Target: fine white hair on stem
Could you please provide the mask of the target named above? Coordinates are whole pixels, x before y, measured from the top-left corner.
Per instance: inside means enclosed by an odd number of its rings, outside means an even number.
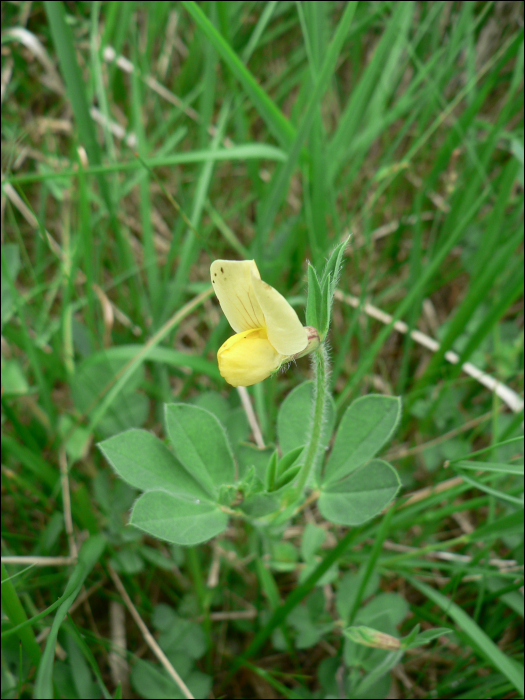
[[[330,348],[326,340],[320,347],[317,352],[312,354],[311,360],[313,375],[314,375],[312,400],[309,418],[309,434],[311,435],[315,427],[316,416],[317,393],[321,384],[317,380],[317,374],[320,370],[324,372],[324,379],[323,383],[324,389],[324,395],[321,418],[321,436],[323,428],[327,421],[328,391],[329,381],[331,372],[329,358]],[[315,473],[316,463],[319,457],[320,445],[322,445],[319,440],[317,447],[308,481],[308,485]],[[322,361],[318,354],[322,352]]]

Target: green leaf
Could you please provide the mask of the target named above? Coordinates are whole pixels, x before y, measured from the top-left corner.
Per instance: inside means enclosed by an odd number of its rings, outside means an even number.
[[[296,477],[300,470],[302,465],[300,464],[291,467],[281,474],[277,480],[275,486],[276,491],[288,484]]]
[[[315,585],[319,588],[324,586],[327,584],[331,584],[339,580],[339,567],[337,563],[334,563],[320,578]],[[299,583],[303,583],[316,569],[322,558],[319,554],[308,561],[300,570],[298,579]]]
[[[265,477],[265,486],[267,491],[274,491],[275,482],[278,460],[278,454],[276,449],[273,453],[267,466],[267,469]]]
[[[234,482],[235,476],[235,470],[233,457],[224,428],[215,416],[205,409],[187,404],[166,404],[165,411],[166,428],[176,456],[184,466],[207,491],[216,495],[218,488],[223,484],[230,484]]]
[[[325,266],[321,279],[321,286],[324,285],[328,277],[331,276],[331,282],[328,291],[331,297],[332,297],[338,282],[341,269],[344,252],[351,236],[349,236],[334,248]]]
[[[321,288],[321,303],[319,319],[319,331],[321,339],[324,339],[329,331],[330,323],[331,310],[333,297],[331,289],[331,275],[330,271],[323,280]]]
[[[270,568],[276,571],[292,571],[296,568],[298,559],[298,553],[296,548],[291,542],[283,541],[275,541],[271,543],[271,556],[269,562]]]
[[[87,577],[102,556],[106,543],[103,535],[95,535],[85,541],[78,555],[78,561],[72,573],[47,638],[45,648],[38,669],[35,684],[35,697],[50,698],[54,696],[53,685],[53,670],[58,632],[69,610],[77,598]]]
[[[216,416],[219,421],[223,420],[231,411],[230,406],[226,398],[216,391],[202,392],[188,401],[193,405],[196,405],[208,411]]]
[[[365,573],[365,569],[361,568],[358,572],[353,572],[349,571],[345,573],[339,582],[336,597],[336,609],[341,619],[347,620],[350,616],[360,590]],[[360,600],[365,600],[375,594],[379,588],[380,578],[378,572],[374,570],[367,580],[361,593]]]
[[[243,512],[254,518],[259,518],[274,512],[279,508],[279,500],[272,494],[261,492],[262,493],[257,493],[244,500],[241,506]]]
[[[5,362],[2,358],[1,372],[2,378],[2,386],[3,396],[13,396],[29,394],[31,390],[26,376],[19,361],[16,359],[6,360]],[[2,297],[2,304],[5,302]]]
[[[128,549],[124,549],[115,553],[115,555],[110,558],[110,563],[117,572],[130,576],[135,576],[141,572],[144,568],[144,562],[141,556],[136,550]],[[140,536],[141,535],[132,529],[131,534]],[[126,534],[130,533],[129,529]]]
[[[269,462],[274,450],[272,446],[266,447],[262,449],[248,443],[240,443],[235,448],[235,454],[239,471],[239,479],[244,480],[252,468],[254,467],[255,473],[260,480],[264,482]]]
[[[63,2],[45,2],[44,7],[47,14],[49,25],[59,61],[61,72],[65,82],[67,96],[70,101],[75,118],[80,140],[86,150],[89,161],[92,165],[101,165],[102,161],[101,150],[98,142],[96,127],[90,113],[90,100],[88,96],[88,84],[84,79],[78,62],[74,37],[66,15],[66,9]],[[101,193],[110,213],[113,209],[110,190],[104,172],[100,172],[96,174]]]
[[[59,418],[58,431],[63,441],[68,457],[73,461],[84,459],[87,455],[91,446],[91,435],[87,429],[81,426],[76,426],[73,418],[69,414],[64,414]]]
[[[39,617],[45,615],[60,604],[60,599],[47,609],[29,619],[20,600],[20,596],[3,563],[0,564],[1,575],[1,602],[4,619],[2,627],[2,651],[6,650],[5,640],[14,633],[19,637],[20,651],[38,668],[41,658],[41,650],[36,638],[33,626]]]
[[[458,470],[464,482],[471,484],[475,488],[477,488],[486,493],[494,497],[508,502],[515,506],[522,508],[524,504],[523,493],[516,497],[501,490],[492,488],[478,479],[470,477]]]
[[[214,495],[213,491],[206,491],[175,457],[161,440],[151,433],[144,430],[132,429],[101,442],[98,446],[118,475],[131,486],[144,491],[162,489],[175,495],[202,498]]]
[[[359,608],[355,618],[355,623],[370,626],[374,625],[374,628],[392,635],[396,633],[396,628],[406,617],[410,608],[408,603],[405,598],[397,593],[391,592],[386,593],[379,593],[372,598],[369,602]]]
[[[251,430],[245,411],[241,405],[235,408],[228,411],[228,412],[224,417],[218,416],[217,417],[224,427],[230,443],[234,449],[237,444],[248,441]]]
[[[370,460],[392,436],[398,424],[401,414],[401,398],[372,394],[355,400],[347,409],[340,423],[334,445],[323,476],[323,484],[330,484],[346,476],[356,469]]]
[[[150,564],[163,570],[170,571],[173,567],[173,559],[164,553],[152,547],[145,545],[140,545],[138,551],[147,564]]]
[[[192,659],[199,659],[206,653],[206,637],[203,627],[197,623],[179,616],[175,612],[171,607],[165,604],[160,604],[154,609],[155,622],[160,625],[161,633],[159,636],[158,641],[164,652],[170,656],[176,653],[184,653]]]
[[[303,532],[300,549],[302,558],[306,562],[313,560],[317,551],[326,539],[326,532],[320,527],[310,522],[308,522],[305,527]]]
[[[276,476],[278,477],[285,473],[296,461],[301,454],[304,448],[301,445],[286,454],[279,460],[276,471]]]
[[[306,324],[320,330],[320,322],[322,299],[320,284],[314,267],[308,262],[308,293],[306,309]]]
[[[217,500],[217,504],[222,505],[228,506],[236,499],[237,493],[237,488],[233,485],[223,484],[219,489],[219,494]]]
[[[309,381],[301,384],[288,395],[280,407],[277,419],[277,429],[278,441],[284,455],[298,447],[303,446],[308,442],[310,432],[310,415],[312,410],[313,382]],[[330,395],[320,442],[321,447],[315,468],[315,472],[319,471],[325,452],[331,438],[335,421],[335,403]]]
[[[382,460],[374,459],[366,465],[355,471],[347,478],[340,482],[324,485],[318,503],[320,511],[325,518],[333,523],[350,526],[357,526],[372,518],[383,510],[391,501],[399,490],[400,482],[397,472],[391,465]]]
[[[295,646],[298,649],[304,649],[309,648],[315,645],[333,629],[334,622],[325,615],[317,615],[310,609],[309,600],[305,606],[301,605],[296,608],[288,615],[287,620],[288,624],[296,631]],[[317,591],[309,598],[311,599],[318,592],[324,597],[322,591]]]
[[[131,680],[134,688],[141,698],[160,700],[171,700],[188,697],[182,691],[178,685],[165,669],[148,661],[137,659],[131,673]],[[193,697],[198,698],[208,697],[212,684],[211,677],[192,669],[193,663],[187,655],[179,653],[171,659],[179,674],[190,691]]]
[[[131,524],[153,536],[167,541],[176,544],[189,546],[205,542],[226,529],[228,517],[217,505],[201,499],[191,499],[162,491],[150,491],[145,493],[138,499],[133,508],[130,520]]]
[[[323,56],[323,61],[308,96],[295,137],[289,148],[287,161],[277,169],[272,179],[268,194],[263,198],[258,214],[258,235],[256,243],[256,251],[262,252],[269,233],[274,223],[276,215],[289,188],[290,179],[295,169],[305,143],[310,135],[313,122],[320,109],[323,96],[330,84],[340,54],[346,40],[357,5],[353,3],[347,3],[338,23],[334,34]]]

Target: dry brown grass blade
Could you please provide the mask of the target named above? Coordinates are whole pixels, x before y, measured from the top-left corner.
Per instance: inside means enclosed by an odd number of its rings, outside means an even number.
[[[502,401],[514,412],[520,412],[524,406],[524,400],[513,390],[479,369],[470,362],[465,362],[462,366],[463,371],[491,391],[497,394]],[[432,338],[418,330],[412,330],[409,335],[418,344],[434,352],[439,350],[440,344]],[[364,303],[362,307],[364,313],[386,325],[392,322],[393,317],[380,309],[368,303]],[[361,303],[359,298],[349,294],[345,294],[337,289],[334,296],[339,300],[357,309]],[[393,325],[396,331],[405,334],[409,332],[408,325],[402,321],[396,321]],[[458,364],[460,359],[454,351],[447,351],[444,359],[453,364]]]
[[[125,588],[117,574],[109,563],[108,569],[112,579],[132,617],[139,628],[147,644],[163,666],[179,687],[185,698],[193,700],[194,697],[182,679],[173,666],[160,647],[147,627],[131,600]]]

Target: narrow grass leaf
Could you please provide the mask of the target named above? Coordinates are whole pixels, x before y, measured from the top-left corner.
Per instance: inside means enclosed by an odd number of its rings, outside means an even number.
[[[399,320],[411,307],[413,303],[419,296],[428,283],[434,276],[450,251],[463,234],[472,217],[486,197],[486,193],[484,191],[470,206],[463,218],[459,221],[443,242],[440,249],[424,269],[418,282],[412,286],[393,314],[391,322],[382,329],[364,357],[362,358],[356,371],[336,402],[338,409],[351,393],[372,365],[385,340],[390,334],[395,321]]]
[[[63,2],[49,2],[45,1],[44,5],[48,18],[50,27],[68,94],[78,127],[81,139],[86,149],[90,162],[95,165],[101,165],[101,154],[93,121],[90,114],[88,101],[85,90],[86,84],[84,80],[77,60],[72,32],[67,22],[65,8]],[[109,189],[103,173],[99,173],[97,177],[102,195],[109,212],[113,210]]]
[[[507,502],[519,507],[523,508],[524,503],[523,494],[519,498],[503,491],[495,489],[477,479],[472,478],[463,473],[461,477],[464,481],[468,483],[473,487],[478,489],[492,496],[497,499]]]
[[[398,61],[399,48],[404,46],[411,16],[414,10],[413,3],[398,3],[392,15],[371,60],[367,65],[359,81],[352,91],[344,111],[340,118],[334,135],[328,145],[327,163],[328,163],[327,175],[330,182],[334,180],[343,162],[347,159],[349,146],[354,141],[357,132],[363,123],[365,113],[369,106],[372,94],[381,84],[381,76],[392,52],[393,60]]]
[[[58,632],[65,617],[78,596],[86,577],[90,574],[93,568],[102,555],[106,544],[104,538],[99,534],[91,537],[83,544],[79,553],[78,562],[72,574],[72,578],[75,577],[75,587],[63,601],[59,607],[47,638],[44,652],[38,668],[34,689],[34,698],[54,698],[53,683],[53,669]]]
[[[296,166],[302,148],[309,133],[321,99],[326,90],[335,69],[337,61],[350,27],[356,8],[356,3],[349,3],[346,7],[344,13],[339,22],[333,38],[329,46],[296,135],[290,147],[286,163],[278,169],[273,179],[269,193],[262,204],[258,219],[258,236],[256,242],[256,250],[262,251],[280,205],[287,192],[291,175]]]
[[[406,575],[407,580],[418,590],[442,609],[449,617],[453,619],[470,640],[474,649],[484,657],[489,664],[501,672],[523,697],[525,689],[524,685],[523,670],[497,646],[481,627],[458,605],[438,591],[419,580]]]
[[[17,634],[24,650],[33,664],[38,667],[41,657],[41,651],[31,625],[36,620],[28,620],[24,609],[21,603],[15,587],[8,575],[3,563],[1,565],[1,576],[2,580],[1,589],[1,593],[2,609],[11,623],[16,628],[6,631]],[[4,632],[1,637],[4,639]]]
[[[498,472],[524,476],[524,463],[512,463],[504,464],[506,463],[486,462],[460,460],[450,463],[454,467],[478,471]]]
[[[197,4],[190,0],[182,0],[182,4],[195,21],[197,25],[214,47],[232,73],[239,81],[271,132],[283,148],[287,148],[291,143],[295,135],[295,129],[267,94],[260,86],[252,74],[233,50],[227,41],[219,32]]]

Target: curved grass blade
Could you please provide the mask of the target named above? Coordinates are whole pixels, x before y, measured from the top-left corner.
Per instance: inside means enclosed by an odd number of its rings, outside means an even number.
[[[407,580],[417,589],[442,609],[458,625],[471,641],[472,647],[486,659],[488,663],[502,673],[507,679],[518,691],[523,698],[525,687],[522,669],[497,646],[477,623],[455,603],[447,597],[426,584],[410,576],[406,576]]]

